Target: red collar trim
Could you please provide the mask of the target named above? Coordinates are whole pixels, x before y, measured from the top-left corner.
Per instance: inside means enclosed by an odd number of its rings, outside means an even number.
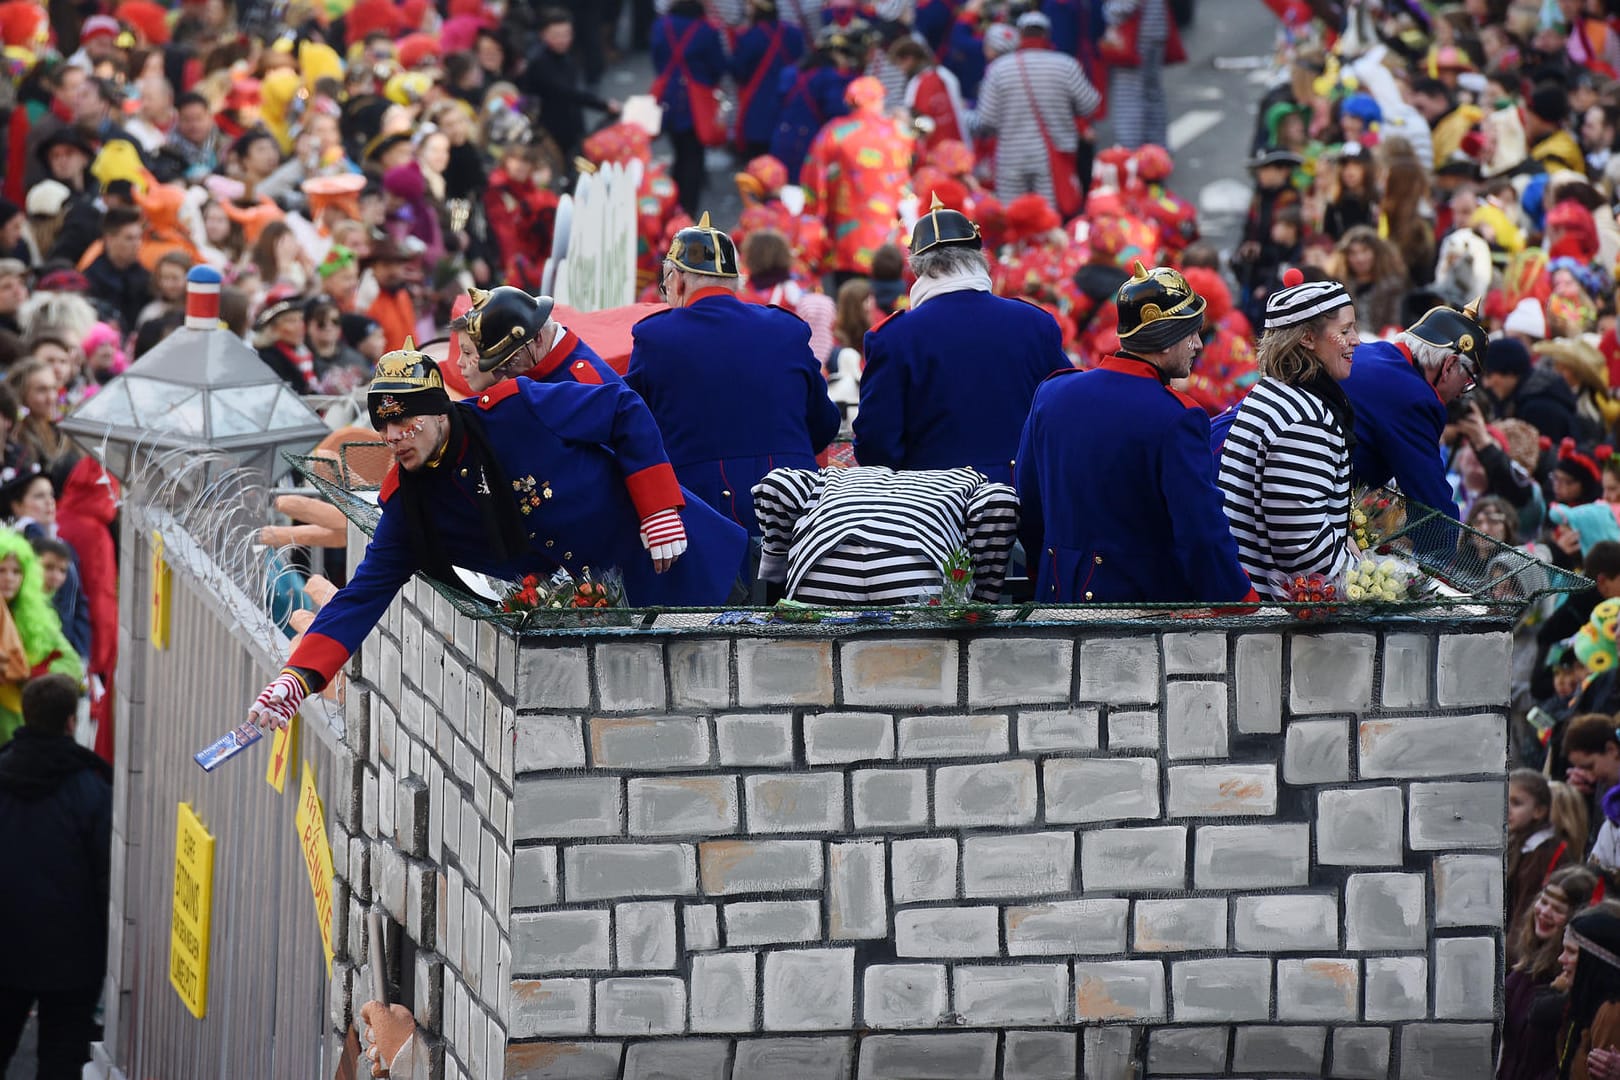
[[[737,300],[737,294],[731,290],[717,285],[700,289],[688,297],[686,306],[690,306],[704,300],[721,297]]]
[[[563,363],[579,342],[578,334],[565,328],[565,333],[546,355],[525,374],[532,379],[541,379],[553,372]]]
[[[1137,377],[1151,379],[1163,385],[1165,381],[1158,368],[1146,361],[1121,355],[1113,355],[1104,358],[1097,366],[1095,370],[1104,370]]]
[[[1399,352],[1404,356],[1415,372],[1429,387],[1441,404],[1446,405],[1445,401],[1441,398],[1438,390],[1434,383],[1427,378],[1421,366],[1413,356],[1409,348],[1405,343],[1397,341],[1393,343]]]
[[[483,411],[487,411],[508,398],[518,393],[520,389],[516,378],[505,379],[486,390],[476,399],[478,408]]]

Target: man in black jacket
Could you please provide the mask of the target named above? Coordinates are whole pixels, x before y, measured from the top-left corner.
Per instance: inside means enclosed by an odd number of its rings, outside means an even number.
[[[1556,444],[1565,437],[1575,433],[1575,397],[1565,381],[1550,364],[1539,368],[1533,367],[1529,352],[1522,343],[1509,337],[1491,342],[1485,354],[1483,382],[1489,394],[1495,419],[1515,417],[1526,421]]]
[[[143,240],[144,220],[141,211],[131,208],[113,207],[108,209],[102,223],[103,252],[85,268],[84,275],[90,284],[90,297],[117,312],[126,331],[135,327],[140,312],[151,300],[150,274],[138,261]]]
[[[553,136],[570,168],[586,132],[583,109],[587,107],[616,115],[621,111],[618,100],[604,99],[585,89],[579,69],[570,53],[574,38],[572,15],[562,8],[548,8],[539,15],[539,43],[529,54],[518,85],[524,94],[539,106],[540,125]]]
[[[112,791],[110,765],[75,742],[72,733],[79,702],[79,687],[67,676],[49,674],[26,683],[22,695],[23,726],[0,752],[0,867],[0,926],[7,930],[7,954],[0,966],[0,1073],[5,1073],[31,1009],[38,1004],[38,1078],[78,1078],[94,1035],[94,1015],[106,969]]]

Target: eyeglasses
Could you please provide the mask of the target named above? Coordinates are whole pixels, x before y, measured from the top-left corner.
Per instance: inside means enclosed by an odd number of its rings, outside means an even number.
[[[667,303],[668,299],[668,284],[674,273],[674,268],[665,268],[661,273],[658,289],[660,297]]]
[[[1464,354],[1455,354],[1458,364],[1466,378],[1467,382],[1461,393],[1469,393],[1477,386],[1481,376],[1479,365]]]

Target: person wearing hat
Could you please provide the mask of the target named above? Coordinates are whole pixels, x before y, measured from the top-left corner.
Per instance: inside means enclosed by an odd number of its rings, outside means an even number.
[[[1586,162],[1580,145],[1567,127],[1570,109],[1567,89],[1554,81],[1536,85],[1527,99],[1523,117],[1526,138],[1530,144],[1529,159],[1519,171],[1551,172],[1560,169],[1567,169],[1585,176]]]
[[[627,603],[637,606],[718,606],[731,596],[746,545],[744,532],[680,488],[655,425],[641,400],[621,383],[590,385],[507,380],[475,399],[452,404],[435,360],[407,345],[380,358],[366,398],[371,420],[395,458],[379,492],[380,518],[364,557],[344,587],[322,608],[284,667],[252,704],[248,719],[264,726],[285,726],[306,695],[324,687],[380,619],[397,592],[416,573],[461,588],[457,567],[507,581],[564,570],[575,576],[620,571]]]
[[[1061,344],[1061,331],[1052,316],[1033,304],[993,295],[979,227],[960,211],[944,207],[936,198],[933,207],[916,222],[910,240],[910,267],[916,280],[910,291],[908,308],[894,313],[866,334],[859,410],[854,421],[855,455],[860,465],[881,465],[903,470],[944,469],[970,465],[992,481],[1011,482],[1017,441],[1038,385],[1052,372],[1070,366]]]
[[[68,65],[78,67],[93,74],[102,63],[117,62],[119,50],[118,41],[123,31],[117,19],[109,15],[95,14],[87,18],[81,26],[79,36],[79,49],[65,61]]]
[[[1557,442],[1572,433],[1575,413],[1574,394],[1552,365],[1534,365],[1530,351],[1516,339],[1506,337],[1489,342],[1484,356],[1482,381],[1486,394],[1490,419],[1518,418],[1529,422],[1543,435]]]
[[[448,329],[457,341],[459,370],[475,394],[502,380],[521,376],[537,382],[573,382],[591,385],[622,381],[621,376],[575,333],[553,319],[554,298],[532,295],[512,286],[500,286],[488,291],[472,288],[468,289],[469,306],[452,320]]]
[[[825,26],[817,33],[814,49],[798,63],[782,69],[776,89],[781,98],[780,118],[770,141],[769,154],[786,167],[785,183],[798,185],[801,171],[812,141],[826,123],[845,114],[849,110],[844,96],[847,88],[861,72],[853,57],[853,48],[844,31],[836,26]]]
[[[1458,513],[1439,446],[1447,421],[1447,405],[1473,388],[1480,379],[1489,338],[1474,307],[1457,310],[1442,306],[1433,308],[1392,341],[1373,341],[1358,346],[1349,378],[1343,384],[1354,410],[1355,438],[1352,453],[1352,483],[1382,486],[1394,481],[1408,500],[1457,519]]]
[[[1602,353],[1586,337],[1567,337],[1538,343],[1533,350],[1537,356],[1547,358],[1559,379],[1573,397],[1573,411],[1569,433],[1582,445],[1590,445],[1605,439],[1606,434],[1620,419],[1620,403],[1612,396],[1609,386],[1608,365]]]
[[[408,281],[408,268],[419,257],[390,235],[373,243],[363,263],[368,266],[376,287],[376,295],[365,313],[383,327],[387,349],[396,349],[415,331],[416,313]]]
[[[1040,602],[1136,604],[1174,602],[1234,603],[1258,598],[1242,566],[1215,481],[1206,413],[1193,399],[1169,385],[1188,376],[1203,345],[1199,334],[1207,304],[1177,271],[1164,266],[1148,271],[1140,261],[1118,294],[1120,352],[1087,371],[1064,372],[1038,388],[1017,452],[1016,482],[1021,504],[1020,534]]]
[[[746,304],[737,295],[741,283],[737,253],[729,235],[711,226],[707,212],[698,223],[676,233],[661,268],[660,290],[671,309],[644,318],[632,328],[633,346],[624,381],[643,398],[659,428],[680,483],[754,537],[760,533],[749,492],[771,468],[816,469],[816,457],[837,434],[841,418],[810,346],[810,329],[801,319],[777,308]]]
[[[1340,384],[1349,374],[1359,337],[1352,297],[1337,281],[1304,282],[1296,270],[1285,276],[1286,286],[1267,298],[1265,332],[1258,345],[1260,379],[1242,400],[1223,444],[1217,480],[1241,564],[1262,597],[1278,601],[1291,600],[1290,580],[1300,575],[1319,574],[1330,580],[1351,569],[1358,557],[1350,536],[1350,440],[1353,430],[1352,408]]]
[[[739,35],[732,50],[730,72],[737,88],[737,139],[744,159],[752,159],[768,153],[771,139],[779,123],[782,101],[777,91],[783,70],[799,61],[806,53],[805,35],[800,28],[779,18],[777,0],[748,0],[750,26]]]
[[[833,245],[829,263],[836,285],[870,273],[874,251],[897,233],[900,200],[909,179],[913,141],[901,122],[883,112],[884,88],[876,78],[864,75],[849,84],[845,96],[851,112],[823,127],[812,142],[801,178],[805,199],[805,213],[823,220]]]
[[[254,324],[259,358],[298,394],[310,394],[318,391],[319,385],[313,357],[306,344],[306,324],[304,303],[296,288],[283,285],[271,289]]]

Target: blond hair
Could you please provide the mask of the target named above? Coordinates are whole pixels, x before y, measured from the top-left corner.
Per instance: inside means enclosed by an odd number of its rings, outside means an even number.
[[[1306,336],[1319,333],[1325,328],[1330,312],[1298,324],[1266,331],[1255,347],[1259,372],[1289,385],[1299,385],[1314,379],[1326,369],[1323,361],[1304,342]]]

